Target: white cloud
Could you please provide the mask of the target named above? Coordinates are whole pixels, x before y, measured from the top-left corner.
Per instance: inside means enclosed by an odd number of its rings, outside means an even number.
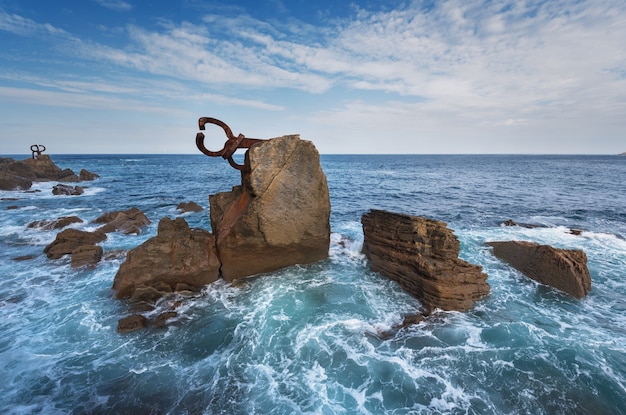
[[[116,11],[128,11],[132,10],[132,5],[122,0],[93,0],[98,4],[103,7]]]

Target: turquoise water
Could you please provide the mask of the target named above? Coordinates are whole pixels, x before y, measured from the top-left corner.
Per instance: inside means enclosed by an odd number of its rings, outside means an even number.
[[[151,314],[157,314],[179,300],[178,317],[167,326],[121,335],[116,332],[117,320],[128,314],[129,305],[112,297],[111,284],[126,251],[155,235],[159,218],[182,216],[174,209],[179,202],[192,200],[208,209],[208,194],[228,190],[239,182],[238,173],[221,160],[192,156],[73,156],[51,155],[60,168],[87,169],[102,175],[79,197],[52,196],[52,183],[35,184],[36,193],[0,192],[0,374],[0,413],[17,414],[149,413],[158,414],[523,414],[626,414],[626,157],[610,156],[322,156],[322,164],[328,178],[332,202],[330,259],[312,265],[291,267],[235,286],[219,281],[200,293],[163,300]],[[440,311],[427,320],[385,339],[379,335],[421,308],[418,300],[403,292],[398,285],[369,270],[367,261],[360,253],[362,239],[360,215],[373,207],[445,220],[461,241],[461,258],[484,267],[492,294],[466,313]],[[593,289],[586,299],[577,300],[531,281],[493,257],[483,242],[514,239],[527,240],[586,251]],[[72,226],[91,231],[97,227],[89,222],[104,212],[135,207],[142,209],[153,222],[140,236],[112,234],[102,244],[108,258],[93,269],[71,269],[68,257],[50,262],[42,252],[57,232],[26,228],[30,221],[76,215],[86,221]],[[182,215],[192,226],[211,229],[207,210]],[[543,225],[537,228],[501,227],[506,219]],[[32,260],[17,261],[12,258],[32,254]],[[579,237],[569,233],[570,227],[583,230]]]

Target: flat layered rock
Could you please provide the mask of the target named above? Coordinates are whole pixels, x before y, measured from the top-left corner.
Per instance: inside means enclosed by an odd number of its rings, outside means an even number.
[[[464,311],[472,308],[475,301],[489,295],[490,287],[486,281],[487,277],[480,266],[469,263],[458,258],[460,244],[452,230],[448,229],[446,223],[421,217],[378,210],[372,210],[361,217],[364,234],[363,252],[370,261],[372,270],[398,282],[403,288],[420,299],[427,310],[438,308],[445,310],[453,310]]]
[[[587,255],[581,250],[558,249],[548,245],[541,245],[536,243],[524,241],[505,241],[501,242],[490,242],[486,244],[492,247],[495,256],[504,261],[530,278],[541,283],[555,288],[577,298],[582,298],[588,294],[591,289],[591,278],[587,266]]]

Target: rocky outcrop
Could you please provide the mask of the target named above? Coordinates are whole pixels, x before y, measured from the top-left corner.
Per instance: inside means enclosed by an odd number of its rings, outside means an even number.
[[[71,186],[63,184],[58,184],[53,187],[52,191],[53,195],[63,195],[67,196],[74,195],[80,195],[84,193],[84,189],[80,186]]]
[[[84,221],[76,216],[71,216],[67,217],[62,217],[55,220],[40,220],[31,222],[26,226],[29,228],[39,228],[43,230],[47,230],[60,229],[70,225],[74,223],[81,223]]]
[[[84,180],[92,180],[99,176],[83,169],[79,178],[71,169],[61,169],[52,161],[48,155],[40,155],[35,159],[31,158],[19,161],[9,158],[0,158],[0,190],[27,190],[32,186],[32,182],[41,181],[49,181],[76,182]]]
[[[175,291],[197,289],[218,279],[220,263],[215,248],[215,242],[210,232],[198,229],[190,229],[186,221],[182,218],[173,219],[165,218],[158,223],[158,235],[148,240],[138,247],[128,252],[126,260],[120,267],[114,279],[113,287],[117,298],[129,298],[139,301],[153,301],[163,295]]]
[[[482,272],[482,267],[468,263],[458,258],[460,247],[459,241],[444,222],[418,217],[378,210],[372,210],[361,217],[364,235],[363,252],[370,261],[372,270],[379,272],[387,277],[396,281],[406,290],[421,300],[427,312],[435,308],[464,311],[473,307],[475,301],[488,295],[490,288],[486,281],[487,275]]]
[[[506,241],[504,242],[490,242],[486,244],[492,247],[494,255],[534,280],[553,287],[577,298],[585,297],[591,289],[591,278],[587,266],[587,257],[583,250],[573,250],[561,249],[526,241]]]
[[[62,231],[58,233],[54,241],[45,247],[44,251],[49,259],[58,259],[65,255],[70,254],[76,249],[82,246],[89,245],[94,245],[106,239],[106,234],[99,232],[89,232],[71,228]]]
[[[150,221],[142,211],[135,207],[134,207],[124,211],[114,211],[106,213],[93,220],[93,223],[98,224],[106,224],[97,230],[104,233],[116,232],[120,232],[124,234],[141,234],[141,227],[142,227],[151,223]]]
[[[76,268],[86,266],[93,266],[97,264],[102,259],[103,255],[103,248],[100,246],[91,244],[93,245],[81,245],[74,249],[71,253],[71,267]]]
[[[175,207],[180,211],[184,213],[185,212],[198,212],[204,210],[201,206],[196,203],[192,201],[188,202],[182,202]]]
[[[242,184],[231,191],[210,196],[210,217],[220,259],[222,263],[221,274],[224,279],[231,280],[256,274],[273,271],[290,265],[311,263],[327,258],[330,241],[330,202],[327,182],[319,160],[319,154],[312,142],[301,140],[296,134],[272,139],[255,144],[249,150],[248,157],[250,165],[250,172],[242,175]]]

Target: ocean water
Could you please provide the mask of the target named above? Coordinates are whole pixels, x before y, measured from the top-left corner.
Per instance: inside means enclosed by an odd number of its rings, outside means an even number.
[[[313,265],[295,266],[234,285],[219,281],[196,294],[161,300],[152,316],[178,302],[178,316],[164,328],[151,328],[123,335],[117,333],[117,320],[129,314],[129,304],[113,298],[111,283],[126,251],[155,235],[159,218],[183,216],[193,227],[210,229],[208,211],[180,214],[174,209],[179,202],[193,201],[208,209],[208,194],[229,190],[239,183],[239,174],[222,160],[196,155],[51,155],[60,168],[85,169],[102,175],[80,196],[52,196],[52,183],[35,183],[33,193],[0,191],[0,414],[626,414],[626,156],[535,156],[509,155],[321,156],[328,180],[332,203],[330,257]],[[361,214],[373,207],[444,220],[461,241],[461,258],[484,267],[492,294],[466,313],[438,311],[421,323],[384,337],[380,335],[420,309],[420,303],[394,283],[371,271],[362,253]],[[528,279],[494,257],[484,242],[511,239],[531,241],[586,251],[593,289],[585,299],[577,300]],[[139,207],[153,221],[141,235],[110,234],[102,244],[107,258],[95,268],[72,269],[68,258],[48,260],[42,250],[59,232],[27,228],[29,222],[75,215],[86,221],[71,226],[92,231],[97,227],[89,222],[104,212]],[[534,228],[501,226],[506,219],[542,226]],[[584,231],[578,237],[568,232],[573,228]]]

